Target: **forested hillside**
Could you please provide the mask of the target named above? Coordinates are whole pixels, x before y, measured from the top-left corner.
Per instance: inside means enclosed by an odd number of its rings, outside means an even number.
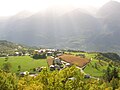
[[[32,50],[32,47],[29,47],[29,46],[16,43],[5,40],[0,40],[0,55],[4,55],[2,56],[6,55],[5,56],[8,54],[15,54],[13,53],[20,51],[18,52],[22,52],[31,48]]]

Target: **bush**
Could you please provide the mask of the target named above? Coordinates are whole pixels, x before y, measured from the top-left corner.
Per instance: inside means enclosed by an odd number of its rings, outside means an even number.
[[[5,63],[3,65],[3,69],[2,67],[3,71],[8,72],[10,72],[10,70],[12,66],[10,62]]]
[[[46,53],[41,53],[43,54],[34,54],[33,57],[35,59],[46,59],[47,58]]]

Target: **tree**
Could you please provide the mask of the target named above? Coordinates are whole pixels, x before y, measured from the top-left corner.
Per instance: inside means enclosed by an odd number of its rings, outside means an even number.
[[[119,82],[118,79],[115,79],[114,76],[110,82],[111,87],[112,85],[113,90],[117,89],[119,86],[118,87]]]
[[[97,70],[98,68],[98,66],[96,62],[94,65],[94,66]]]
[[[6,56],[5,59],[5,61],[8,61],[8,56]]]
[[[2,67],[3,71],[8,72],[10,72],[10,70],[12,66],[10,62],[5,63],[3,65],[3,69]]]
[[[33,57],[35,59],[46,59],[47,58],[46,53],[42,53],[40,54],[34,54]]]
[[[118,73],[119,75],[118,71],[115,66],[113,66],[110,64],[109,64],[106,71],[105,72],[104,76],[103,77],[106,81],[110,82],[112,79],[113,78],[119,78],[119,77]]]
[[[21,67],[22,66],[18,65],[18,71],[21,71]]]
[[[117,68],[115,66],[112,71],[112,74],[114,78],[119,78],[119,73]]]

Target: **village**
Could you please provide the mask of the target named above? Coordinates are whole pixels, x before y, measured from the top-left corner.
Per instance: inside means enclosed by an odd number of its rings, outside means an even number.
[[[101,77],[104,73],[105,69],[107,68],[107,64],[109,64],[105,61],[110,59],[106,59],[104,55],[112,55],[117,56],[116,54],[104,53],[106,54],[99,52],[90,52],[84,51],[77,49],[60,49],[36,48],[25,48],[19,45],[18,46],[10,51],[7,51],[6,54],[3,50],[0,55],[0,68],[5,71],[8,72],[12,72],[16,74],[18,76],[23,77],[27,75],[32,76],[36,76],[45,69],[46,69],[50,72],[54,72],[55,70],[59,71],[63,70],[72,66],[74,66],[80,70],[84,75],[85,78],[90,78],[97,77],[95,78]]]
[[[80,54],[74,55],[69,52],[69,54],[67,51],[67,53],[64,51],[56,49],[40,49],[38,50],[34,50],[32,55],[26,54],[27,55],[31,56],[32,58],[36,60],[39,59],[47,59],[48,66],[50,71],[58,70],[59,71],[64,69],[65,68],[70,67],[74,65],[76,65],[76,67],[80,69],[80,73],[81,71],[85,76],[85,78],[90,78],[90,75],[85,73],[83,70],[90,61],[90,59],[85,58],[85,54]],[[20,76],[24,76],[28,74],[30,76],[36,76],[39,74],[35,73],[30,73],[27,71],[23,72],[20,72]],[[45,67],[41,66],[43,67],[38,67],[34,68],[34,71],[39,72],[41,72],[44,68],[48,68],[46,67]],[[16,52],[16,56],[19,56],[20,55],[19,52]]]

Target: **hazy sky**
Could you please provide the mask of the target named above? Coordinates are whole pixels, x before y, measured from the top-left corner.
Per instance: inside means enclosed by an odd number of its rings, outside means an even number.
[[[71,5],[75,7],[84,7],[88,6],[97,7],[97,8],[101,6],[107,2],[112,0],[0,0],[0,16],[6,16],[13,15],[21,11],[26,10],[30,11],[35,12],[42,10],[44,10],[50,6],[59,5]],[[116,1],[120,1],[120,0],[114,0]]]

